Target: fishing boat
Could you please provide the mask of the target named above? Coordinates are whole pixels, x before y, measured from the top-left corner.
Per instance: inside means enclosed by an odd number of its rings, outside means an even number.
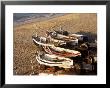
[[[73,39],[67,38],[63,38],[61,39],[56,39],[55,40],[60,41],[63,41],[61,40],[65,41],[65,45],[70,46],[68,45],[77,46],[78,44],[78,39]],[[50,37],[51,40],[53,40],[55,39],[54,38]]]
[[[55,68],[55,66],[65,68],[72,68],[73,66],[73,60],[69,59],[70,58],[61,57],[54,55],[47,54],[43,53],[38,53],[36,57],[36,58],[39,64],[40,63],[42,65],[44,65],[52,67],[54,66]]]
[[[60,56],[67,57],[72,57],[81,56],[81,53],[79,51],[67,49],[59,47],[51,46],[42,46],[43,50],[47,53],[52,55],[53,54]]]
[[[78,40],[78,41],[82,41],[87,42],[88,41],[88,37],[85,35],[77,34],[69,33],[66,31],[62,30],[56,31],[55,30],[52,32],[48,32],[47,30],[46,35],[48,36],[56,39],[65,40],[70,40],[68,41],[73,40],[79,39]]]
[[[78,39],[80,41],[88,42],[86,41],[88,41],[88,37],[86,35],[76,34],[69,34],[70,37],[74,37]]]
[[[66,43],[66,42],[61,40],[53,39],[42,37],[36,36],[32,36],[32,39],[35,45],[49,46],[54,46],[52,45],[58,46],[67,44]]]
[[[55,32],[48,32],[47,30],[46,34],[48,38],[53,39],[60,40],[61,41],[65,41],[67,43],[65,44],[74,45],[78,45],[78,39],[75,37],[71,36],[67,36],[60,34],[58,34],[58,33],[54,31]]]
[[[61,34],[57,33],[59,32],[54,31],[52,32],[46,31],[46,33],[47,37],[51,37],[57,39],[64,40],[62,39],[68,40],[66,39],[71,40],[75,40],[76,38],[71,37]]]

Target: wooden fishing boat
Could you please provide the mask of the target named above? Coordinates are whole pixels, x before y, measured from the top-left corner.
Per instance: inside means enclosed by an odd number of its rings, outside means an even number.
[[[69,59],[70,58],[60,57],[55,55],[51,55],[43,53],[38,53],[38,55],[36,57],[37,61],[42,65],[44,65],[52,67],[54,66],[55,68],[55,66],[65,68],[72,68],[73,66],[73,60]]]
[[[46,33],[47,37],[51,37],[56,39],[63,40],[65,39],[66,41],[69,40],[70,41],[71,40],[75,40],[76,38],[69,36],[71,37],[61,34],[57,33],[56,31],[50,32],[46,31]]]
[[[86,41],[88,41],[88,37],[86,35],[76,34],[69,34],[70,37],[74,37],[78,39],[80,41],[88,42]]]
[[[66,31],[58,31],[48,32],[47,30],[46,34],[47,36],[57,39],[71,41],[69,40],[74,40],[78,39],[78,41],[82,41],[87,42],[88,41],[88,37],[85,35],[77,34],[69,33]]]
[[[77,38],[72,36],[71,38],[71,36],[67,36],[60,34],[59,34],[56,32],[46,32],[48,38],[53,39],[60,40],[61,41],[65,41],[67,43],[65,44],[74,45],[78,45],[78,39]]]
[[[54,54],[59,56],[68,57],[72,57],[81,56],[81,53],[79,51],[67,49],[59,47],[51,46],[42,46],[42,47],[46,53],[50,54]]]
[[[66,42],[61,40],[53,39],[42,37],[36,36],[32,36],[32,39],[35,45],[40,45],[47,46],[51,46],[55,45],[56,46],[65,45],[66,43]]]

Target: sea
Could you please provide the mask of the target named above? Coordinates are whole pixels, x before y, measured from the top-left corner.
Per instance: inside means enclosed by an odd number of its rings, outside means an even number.
[[[50,19],[54,17],[65,15],[67,13],[14,13],[13,16],[13,20],[14,26],[18,26],[23,24],[28,23],[35,21],[40,21]]]

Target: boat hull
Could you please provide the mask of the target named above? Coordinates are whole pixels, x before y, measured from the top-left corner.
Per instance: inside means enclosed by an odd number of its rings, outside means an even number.
[[[73,50],[66,49],[58,47],[52,47],[46,46],[42,46],[43,50],[47,53],[50,54],[54,54],[59,56],[68,57],[72,57],[81,56],[81,53],[77,51]],[[69,50],[69,51],[68,52],[68,50]],[[78,53],[75,53],[76,52]]]
[[[53,67],[67,68],[73,68],[73,60],[72,60],[68,58],[64,58],[66,57],[63,58],[66,60],[58,62],[54,61],[51,61],[44,58],[46,57],[41,58],[38,54],[36,57],[36,58],[39,64],[48,66]],[[59,57],[58,57],[58,59],[63,59]],[[50,59],[54,59],[52,58],[50,57]],[[51,56],[53,55],[48,55]]]

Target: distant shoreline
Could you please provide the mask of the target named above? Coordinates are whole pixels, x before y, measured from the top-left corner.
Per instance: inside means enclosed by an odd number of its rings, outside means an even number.
[[[56,17],[63,16],[68,13],[64,13],[66,14],[60,14],[47,17],[43,17],[35,18],[36,19],[32,18],[28,18],[24,21],[20,21],[16,22],[18,21],[12,21],[14,22],[13,25],[15,27],[17,27],[23,25],[32,23],[37,22],[39,22],[51,19]]]

